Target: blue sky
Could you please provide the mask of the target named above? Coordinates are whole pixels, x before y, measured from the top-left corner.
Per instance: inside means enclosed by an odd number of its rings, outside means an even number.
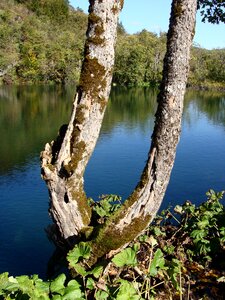
[[[139,1],[131,0],[125,0],[124,8],[121,14],[120,18],[127,32],[132,34],[141,31],[142,29],[146,29],[149,31],[157,33],[168,30],[168,25],[170,12],[171,0],[137,0]],[[200,15],[198,13],[197,18],[196,31],[195,35],[194,42],[198,44],[202,47],[209,49],[216,48],[225,48],[225,24],[215,25],[207,23],[202,23]],[[88,0],[70,0],[70,4],[75,7],[79,7],[87,13],[89,2]]]

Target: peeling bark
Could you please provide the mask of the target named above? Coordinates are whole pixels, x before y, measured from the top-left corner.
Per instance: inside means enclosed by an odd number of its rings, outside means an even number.
[[[41,154],[42,177],[46,182],[49,190],[50,198],[50,206],[49,211],[63,239],[67,239],[78,236],[80,232],[85,231],[90,223],[91,213],[83,187],[83,176],[86,166],[95,146],[97,140],[108,99],[111,86],[112,74],[112,70],[114,63],[114,54],[118,17],[119,13],[122,8],[123,1],[119,0],[90,0],[87,38],[85,46],[85,55],[82,67],[80,81],[76,96],[73,105],[73,109],[69,125],[61,127],[58,138],[50,144],[46,144],[45,149]]]
[[[161,85],[158,97],[158,106],[150,151],[147,162],[138,185],[120,209],[111,217],[100,231],[96,233],[95,240],[92,241],[93,253],[91,264],[98,258],[113,249],[117,249],[132,240],[144,230],[152,220],[157,212],[163,199],[170,177],[171,172],[175,159],[176,149],[180,136],[183,107],[183,102],[189,67],[190,47],[191,47],[194,34],[197,0],[174,0],[172,6],[167,45],[167,52],[164,61],[163,79]]]

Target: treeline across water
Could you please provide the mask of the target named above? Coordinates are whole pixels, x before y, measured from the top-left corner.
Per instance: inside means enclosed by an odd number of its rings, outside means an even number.
[[[81,10],[72,8],[67,0],[1,0],[0,5],[0,83],[11,84],[57,83],[62,84],[78,82],[83,56],[83,51],[87,21],[87,15]],[[118,85],[135,86],[156,85],[161,81],[163,60],[166,48],[166,33],[157,34],[144,30],[135,34],[127,34],[122,24],[119,24],[113,82]],[[201,88],[225,88],[225,49],[206,50],[198,46],[192,46],[191,61],[189,81],[189,85]]]

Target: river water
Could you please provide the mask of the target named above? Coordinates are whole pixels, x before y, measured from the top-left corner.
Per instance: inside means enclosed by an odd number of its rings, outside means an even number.
[[[2,139],[0,147],[0,236],[1,240],[0,255],[0,273],[7,271],[12,275],[31,274],[39,274],[43,279],[49,274],[54,248],[53,244],[47,239],[45,229],[51,221],[48,215],[48,193],[45,185],[40,177],[39,154],[45,143],[54,139],[59,127],[64,123],[68,123],[75,87],[31,86],[14,87],[0,87],[0,135]],[[85,173],[85,187],[87,195],[97,200],[100,194],[120,194],[125,200],[137,183],[146,160],[154,124],[154,115],[156,108],[156,90],[144,88],[129,89],[121,88],[113,88],[97,146]],[[197,204],[205,200],[205,192],[210,188],[219,191],[225,189],[225,93],[187,91],[185,99],[181,138],[178,146],[176,159],[171,178],[163,203],[161,208],[165,208],[171,205],[181,204],[187,199]]]

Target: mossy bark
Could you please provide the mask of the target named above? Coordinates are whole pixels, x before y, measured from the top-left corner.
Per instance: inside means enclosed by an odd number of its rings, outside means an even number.
[[[139,235],[148,225],[154,217],[160,206],[168,184],[175,157],[176,149],[180,136],[183,101],[186,85],[189,66],[190,49],[192,42],[195,23],[197,0],[173,0],[167,44],[167,51],[164,62],[163,78],[158,97],[158,106],[151,146],[148,156],[147,162],[138,185],[122,207],[113,214],[101,228],[90,229],[91,212],[83,187],[83,176],[86,165],[95,146],[109,94],[111,84],[117,19],[123,1],[110,0],[104,1],[90,1],[89,15],[89,25],[85,50],[85,56],[79,85],[69,126],[63,126],[56,141],[47,145],[42,153],[42,174],[48,185],[50,193],[50,212],[63,238],[67,239],[87,231],[92,249],[92,255],[87,265],[95,263],[97,259],[112,250],[119,248]]]
[[[88,204],[83,185],[83,176],[86,166],[95,146],[100,130],[101,125],[108,99],[111,86],[112,74],[112,70],[114,63],[114,52],[116,37],[118,17],[122,4],[120,0],[94,1],[90,0],[88,28],[84,54],[85,54],[81,72],[80,80],[73,106],[71,118],[68,126],[64,126],[60,129],[58,138],[50,144],[46,144],[45,149],[41,154],[42,177],[46,182],[49,190],[50,198],[50,206],[49,211],[63,239],[67,240],[78,236],[80,232],[87,230],[91,219],[91,210]]]
[[[92,242],[93,253],[89,263],[93,263],[101,256],[111,250],[121,247],[126,243],[132,240],[144,230],[155,216],[161,204],[169,181],[172,168],[174,164],[176,149],[180,136],[183,107],[183,102],[189,68],[190,49],[192,44],[196,13],[197,0],[174,0],[172,6],[169,31],[168,30],[167,52],[164,61],[163,79],[161,85],[158,97],[158,108],[156,113],[156,117],[151,146],[146,164],[139,183],[136,188],[118,211],[106,222],[105,226],[98,231]],[[177,7],[179,7],[179,13],[177,13]]]

